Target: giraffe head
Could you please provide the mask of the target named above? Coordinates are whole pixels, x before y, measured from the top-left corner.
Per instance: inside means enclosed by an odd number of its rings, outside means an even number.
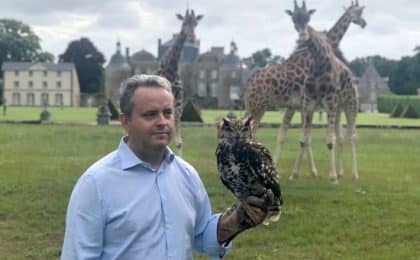
[[[195,37],[195,28],[200,20],[202,19],[203,15],[195,15],[194,10],[191,10],[187,9],[185,14],[183,17],[181,14],[177,14],[177,18],[182,21],[183,21],[181,31],[187,35],[187,40],[190,42],[194,42],[196,38]]]
[[[362,16],[363,11],[365,7],[366,6],[360,6],[358,2],[358,0],[357,0],[354,2],[352,1],[351,5],[346,10],[351,19],[351,22],[358,25],[362,28],[364,28],[365,27],[367,23],[366,22]]]
[[[294,9],[293,11],[289,10],[286,10],[286,13],[292,17],[292,20],[297,31],[299,35],[299,41],[303,41],[308,39],[309,35],[307,29],[309,21],[311,16],[316,10],[314,9],[307,10],[305,1],[303,1],[302,6],[303,7],[299,7],[296,1],[296,0],[294,2]]]

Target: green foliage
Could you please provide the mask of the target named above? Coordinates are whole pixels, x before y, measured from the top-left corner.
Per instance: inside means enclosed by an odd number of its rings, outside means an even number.
[[[194,104],[192,100],[188,100],[183,109],[183,112],[181,117],[181,121],[190,122],[203,122],[203,120],[201,116],[201,111],[199,107],[195,104]]]
[[[401,113],[403,112],[404,108],[401,104],[397,104],[397,106],[396,104],[390,113],[390,117],[395,118],[400,117]]]
[[[363,74],[369,62],[370,61],[371,61],[377,70],[379,74],[383,77],[390,77],[394,72],[399,61],[395,60],[388,59],[384,57],[376,55],[377,56],[370,56],[361,58],[357,58],[350,62],[349,66],[354,74],[359,77]]]
[[[409,104],[408,106],[407,104],[401,113],[400,117],[407,118],[419,118],[419,115],[413,107],[413,106]]]
[[[265,48],[263,49],[255,52],[248,58],[251,62],[251,68],[260,67],[264,67],[268,65],[271,65],[281,63],[283,59],[281,56],[277,55],[273,55],[270,49],[269,48]]]
[[[412,96],[394,95],[382,95],[377,98],[378,106],[378,111],[384,113],[390,113],[396,105],[400,104],[403,108],[404,107],[408,105],[411,105],[417,113],[418,114],[420,114],[420,96],[416,96],[410,95]]]
[[[118,120],[119,118],[119,112],[116,107],[113,103],[111,99],[108,99],[108,107],[111,114],[111,115],[110,119],[113,120]]]
[[[59,56],[60,62],[72,62],[75,64],[80,85],[81,91],[83,93],[101,93],[104,88],[104,72],[103,65],[105,62],[105,58],[103,54],[97,49],[91,41],[87,38],[82,37],[80,40],[75,40],[70,42],[65,52]]]
[[[397,94],[402,94],[407,95],[416,94],[419,87],[420,89],[420,52],[418,51],[420,48],[417,47],[413,50],[416,52],[414,56],[407,56],[402,58],[399,62],[395,70],[390,79],[390,86],[392,91]]]
[[[38,61],[46,61],[51,62],[54,60],[54,56],[50,53],[41,51],[40,39],[32,30],[29,25],[13,19],[0,19],[0,68],[4,61],[23,61],[27,62]]]
[[[315,129],[311,132],[313,149],[320,177],[316,179],[311,178],[306,167],[302,168],[301,179],[291,182],[287,178],[292,171],[301,129],[291,129],[288,134],[280,162],[280,181],[284,198],[281,220],[268,226],[261,226],[242,233],[235,238],[232,249],[226,259],[236,260],[279,259],[417,259],[420,244],[419,229],[420,209],[418,205],[420,198],[420,178],[418,160],[420,141],[420,131],[375,129],[358,129],[358,161],[361,180],[355,182],[351,181],[350,156],[348,149],[344,150],[344,166],[345,174],[338,186],[328,183],[327,150],[325,146],[325,129]],[[79,176],[96,160],[115,149],[122,134],[121,128],[110,126],[98,128],[89,126],[72,126],[0,124],[0,166],[0,259],[58,259],[63,240],[66,209],[71,191]],[[183,128],[184,158],[197,169],[209,195],[214,212],[222,212],[237,201],[220,182],[217,172],[214,150],[217,144],[216,128]],[[261,129],[256,133],[259,140],[274,152],[277,129]]]
[[[399,60],[392,60],[379,56],[372,56],[361,58],[357,58],[350,62],[349,65],[355,75],[360,77],[365,70],[367,63],[372,61],[379,74],[383,77],[389,77],[389,87],[392,92],[399,95],[411,95],[416,94],[417,88],[420,88],[420,55],[419,46],[414,49],[415,55],[403,57]]]

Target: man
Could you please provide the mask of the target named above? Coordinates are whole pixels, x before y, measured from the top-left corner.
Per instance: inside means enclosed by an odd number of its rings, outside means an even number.
[[[118,149],[93,164],[80,178],[74,188],[68,206],[66,221],[66,228],[61,259],[177,259],[181,260],[192,259],[194,251],[206,254],[212,257],[223,256],[226,249],[230,247],[230,242],[238,233],[260,224],[267,214],[268,199],[250,197],[242,203],[234,206],[224,214],[212,214],[208,196],[196,170],[189,164],[173,154],[168,147],[174,126],[174,99],[172,95],[170,83],[164,78],[152,75],[136,75],[124,81],[121,88],[120,107],[121,111],[120,122],[127,135],[121,139]]]

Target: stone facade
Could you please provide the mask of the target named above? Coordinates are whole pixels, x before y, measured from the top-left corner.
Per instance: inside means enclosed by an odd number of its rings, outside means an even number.
[[[179,73],[183,84],[185,101],[191,99],[202,107],[215,108],[232,108],[240,106],[244,79],[247,74],[247,70],[243,68],[240,58],[236,54],[236,45],[231,42],[231,49],[229,53],[225,55],[223,47],[212,47],[209,51],[199,54],[199,48],[200,42],[196,41],[195,43],[187,42],[184,46],[179,66]],[[159,60],[172,42],[174,38],[164,43],[159,38],[158,43],[158,57],[144,50],[137,52],[130,57],[127,51],[123,63],[121,57],[120,45],[117,44],[117,50],[106,69],[106,83],[108,96],[113,100],[114,104],[118,104],[117,91],[122,80],[133,74],[147,73],[148,74],[156,72],[159,65]],[[125,62],[129,63],[130,69],[126,69]]]
[[[368,111],[373,112],[377,111],[377,98],[379,95],[392,93],[391,92],[388,85],[388,78],[381,77],[377,71],[373,63],[370,60],[365,70],[361,77],[355,79],[356,83],[358,86],[359,98],[359,102],[361,111]]]
[[[4,82],[4,97],[8,105],[15,106],[79,106],[80,104],[80,88],[77,73],[73,63],[57,63],[59,64],[37,62],[33,63],[27,62],[4,62],[2,67]]]

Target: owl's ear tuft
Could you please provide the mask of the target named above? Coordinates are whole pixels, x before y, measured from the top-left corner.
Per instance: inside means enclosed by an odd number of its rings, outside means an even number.
[[[228,118],[224,117],[225,118],[220,119],[217,124],[217,127],[219,130],[227,126],[229,127],[231,122]]]
[[[253,124],[253,120],[251,116],[247,116],[249,117],[245,117],[243,120],[243,124],[247,126],[251,126]]]

